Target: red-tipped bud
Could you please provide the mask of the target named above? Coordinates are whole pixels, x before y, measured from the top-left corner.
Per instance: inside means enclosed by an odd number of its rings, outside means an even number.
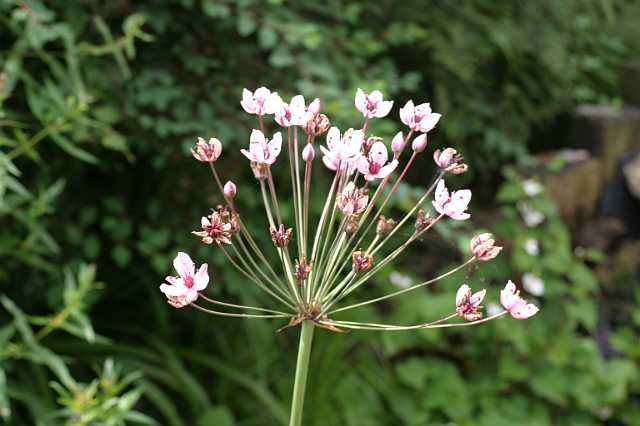
[[[421,152],[425,150],[427,145],[427,135],[428,134],[424,133],[414,139],[412,143],[412,147],[413,151],[417,153]]]
[[[308,143],[305,147],[302,152],[302,157],[305,162],[310,162],[311,160],[312,162],[315,157],[315,150],[312,144]]]
[[[236,195],[237,188],[235,184],[231,181],[227,181],[224,186],[223,190],[225,197],[229,198],[230,199],[234,199]]]

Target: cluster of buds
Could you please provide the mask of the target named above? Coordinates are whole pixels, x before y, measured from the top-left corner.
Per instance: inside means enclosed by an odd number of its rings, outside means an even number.
[[[394,135],[390,143],[368,132],[368,121],[388,116],[394,105],[393,101],[385,100],[382,92],[357,90],[354,102],[363,119],[362,125],[342,131],[336,127],[331,127],[329,118],[321,112],[321,100],[315,99],[307,105],[302,95],[293,96],[288,103],[277,93],[263,87],[253,91],[243,89],[241,106],[247,113],[258,116],[257,127],[248,134],[248,148],[239,150],[248,160],[259,185],[269,234],[277,250],[280,265],[274,267],[240,219],[236,196],[239,187],[229,180],[223,186],[215,165],[222,153],[222,143],[217,139],[199,138],[191,153],[199,161],[208,163],[226,204],[201,219],[201,229],[192,232],[206,244],[216,244],[222,249],[230,262],[249,280],[266,292],[283,310],[220,303],[202,296],[207,301],[242,310],[240,314],[205,309],[196,302],[209,281],[206,263],[196,273],[194,264],[186,254],[180,253],[173,264],[179,275],[167,278],[161,289],[171,306],[180,307],[191,305],[205,312],[231,316],[289,319],[289,327],[308,320],[321,327],[334,331],[342,329],[400,330],[420,328],[461,326],[467,323],[447,323],[451,318],[460,317],[467,321],[481,323],[508,314],[517,319],[525,319],[535,314],[538,308],[521,297],[510,280],[500,294],[500,300],[505,310],[484,319],[481,304],[486,294],[485,290],[473,293],[468,285],[461,285],[456,295],[454,313],[438,321],[414,326],[397,326],[334,320],[335,314],[416,290],[437,281],[452,271],[422,283],[404,285],[402,289],[374,299],[341,307],[336,306],[366,282],[439,221],[447,218],[462,221],[469,219],[470,189],[449,191],[443,177],[463,173],[469,170],[462,157],[454,148],[437,149],[432,155],[438,172],[431,186],[402,219],[386,218],[383,213],[413,164],[428,145],[428,134],[438,125],[441,115],[432,111],[430,104],[408,101],[399,111],[400,121],[408,127]],[[319,144],[322,162],[333,178],[320,216],[315,222],[310,207],[310,192],[321,189],[323,180],[311,180]],[[282,210],[271,170],[277,163],[286,151],[290,170],[293,207]],[[487,232],[474,237],[470,243],[471,258],[455,270],[478,261],[491,261],[503,250]],[[401,232],[407,221],[414,218],[414,232]],[[403,234],[405,239],[396,247],[389,247]],[[284,226],[282,216],[295,225],[289,229]],[[412,152],[408,159],[402,155],[408,146]],[[265,123],[265,117],[272,115],[275,123]],[[326,139],[323,145],[315,140],[322,136]],[[228,245],[233,245],[234,251],[226,251]],[[292,218],[282,214],[292,212]]]

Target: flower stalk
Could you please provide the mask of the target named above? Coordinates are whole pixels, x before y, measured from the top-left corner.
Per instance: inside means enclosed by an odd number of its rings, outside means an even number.
[[[494,320],[507,315],[520,320],[536,315],[538,307],[523,298],[515,284],[509,281],[499,295],[504,311],[483,318],[483,301],[487,293],[485,289],[473,292],[470,285],[462,284],[456,294],[451,313],[433,321],[410,325],[383,324],[340,320],[333,317],[345,311],[384,301],[431,285],[478,261],[487,263],[502,251],[488,232],[472,237],[469,247],[471,258],[437,277],[373,298],[340,307],[341,302],[370,281],[424,234],[443,220],[469,220],[470,190],[449,190],[444,179],[468,171],[463,157],[453,147],[434,151],[433,161],[438,170],[432,184],[407,212],[397,221],[389,202],[428,146],[428,133],[435,128],[441,117],[426,103],[416,105],[410,100],[400,110],[400,120],[409,130],[397,132],[389,145],[382,137],[369,133],[369,120],[385,118],[395,103],[385,99],[380,91],[366,93],[358,88],[354,105],[365,117],[362,126],[341,131],[321,112],[318,98],[307,105],[301,95],[294,96],[287,104],[277,93],[263,87],[252,92],[244,88],[240,104],[247,113],[257,115],[259,129],[250,130],[248,148],[239,150],[247,159],[259,187],[264,210],[264,225],[280,264],[272,265],[243,220],[241,189],[230,179],[224,184],[214,164],[221,159],[223,143],[215,138],[199,138],[191,154],[196,160],[208,164],[224,205],[218,206],[200,220],[201,229],[192,232],[205,244],[220,248],[231,266],[265,293],[277,307],[258,307],[220,301],[204,294],[209,282],[208,264],[197,267],[187,254],[180,252],[173,262],[178,276],[168,276],[160,289],[174,308],[190,307],[208,314],[237,318],[289,320],[279,331],[300,325],[300,337],[292,397],[290,426],[301,426],[314,330],[319,327],[334,332],[350,330],[394,331],[471,326]],[[321,162],[333,175],[320,215],[315,219],[310,209],[313,164],[316,159],[315,140],[326,132],[326,144],[319,146]],[[271,133],[270,124],[264,121],[267,115],[274,115],[275,123],[285,131],[291,191],[292,209],[280,204],[285,198],[279,198],[272,168],[283,165],[277,161],[283,148],[282,131]],[[321,191],[322,181],[313,182],[313,192]],[[412,152],[408,159],[401,156],[408,146]],[[301,129],[307,135],[306,144],[299,136]],[[201,305],[202,301],[212,305],[215,309]]]

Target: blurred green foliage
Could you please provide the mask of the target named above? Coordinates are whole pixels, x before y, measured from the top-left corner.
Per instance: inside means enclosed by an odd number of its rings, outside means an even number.
[[[629,2],[618,0],[503,2],[476,0],[460,3],[434,1],[300,1],[288,3],[277,0],[81,1],[0,0],[0,294],[0,417],[9,424],[152,424],[151,418],[164,425],[272,425],[286,422],[297,332],[274,335],[277,323],[235,321],[168,309],[157,289],[178,248],[211,265],[215,293],[247,304],[259,303],[256,292],[213,251],[188,234],[203,213],[220,201],[205,167],[198,167],[187,153],[196,135],[220,137],[225,146],[221,173],[239,183],[238,203],[248,211],[257,205],[250,172],[238,153],[254,123],[239,110],[240,88],[266,85],[286,96],[299,92],[323,99],[323,111],[342,128],[362,120],[352,105],[356,87],[379,88],[400,105],[410,98],[428,102],[445,116],[430,145],[453,144],[465,153],[479,182],[494,180],[504,162],[526,160],[527,151],[541,147],[537,134],[549,137],[544,146],[561,144],[547,129],[579,102],[615,102],[618,67],[632,46],[617,28],[632,28],[637,15],[626,13]],[[548,219],[536,230],[523,226],[518,216],[520,178],[509,172],[499,196],[501,218],[492,229],[513,247],[496,262],[480,268],[469,282],[498,285],[531,270],[544,279],[543,312],[531,322],[503,321],[468,331],[389,334],[320,335],[314,352],[306,424],[412,425],[600,424],[604,418],[631,425],[640,418],[638,399],[637,309],[613,339],[620,356],[605,360],[592,337],[597,319],[598,281],[571,249],[570,237],[545,196],[528,201]],[[458,275],[450,282],[376,310],[364,309],[353,317],[408,322],[434,318],[450,310],[453,293],[464,276]],[[410,275],[432,275],[438,266],[415,254],[404,268]],[[539,239],[542,249],[536,259],[522,252],[522,242],[529,237]],[[375,133],[388,137],[398,128],[393,119],[373,123]],[[465,228],[441,229],[444,242],[465,234]],[[370,293],[388,289],[387,270]],[[413,195],[411,188],[403,188],[400,209]],[[254,229],[264,226],[258,217],[245,218]],[[95,284],[94,269],[84,262],[95,262],[102,286]],[[441,242],[454,258],[456,248]]]

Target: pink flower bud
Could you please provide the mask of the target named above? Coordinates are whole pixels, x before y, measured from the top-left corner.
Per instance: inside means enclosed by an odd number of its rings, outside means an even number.
[[[236,185],[231,181],[227,181],[224,186],[223,190],[224,194],[227,198],[231,199],[235,198],[236,193],[237,189]]]
[[[401,131],[396,134],[392,140],[391,145],[392,150],[394,154],[394,158],[398,158],[404,149],[405,145],[404,136],[402,132]]]
[[[314,160],[315,154],[315,150],[312,144],[308,143],[305,147],[302,152],[302,157],[305,162],[309,162]]]
[[[427,135],[428,134],[424,133],[414,139],[412,143],[412,147],[413,151],[417,153],[421,152],[425,150],[427,145]]]

